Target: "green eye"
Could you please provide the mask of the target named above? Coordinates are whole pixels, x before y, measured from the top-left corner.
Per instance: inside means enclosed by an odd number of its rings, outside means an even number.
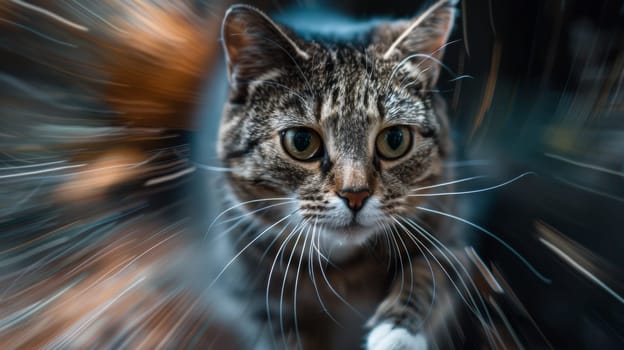
[[[283,131],[281,135],[282,146],[289,155],[298,160],[305,161],[312,160],[319,157],[322,151],[322,144],[320,136],[313,130],[308,128],[300,127],[298,128],[293,128]]]
[[[376,147],[378,155],[382,158],[388,160],[396,159],[406,154],[409,150],[412,140],[412,133],[410,128],[406,126],[394,126],[382,130],[377,137],[376,142]]]

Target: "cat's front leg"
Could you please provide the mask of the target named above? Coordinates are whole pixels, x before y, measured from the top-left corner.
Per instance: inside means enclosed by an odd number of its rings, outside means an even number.
[[[412,275],[396,278],[390,292],[378,307],[375,314],[369,321],[367,325],[370,329],[366,341],[366,349],[371,350],[423,350],[428,349],[428,340],[424,330],[424,324],[432,314],[443,312],[435,300],[442,299],[440,293],[445,294],[440,281],[441,277],[434,268],[433,272],[425,261],[415,261],[411,270],[407,266],[404,270],[413,271]],[[434,298],[433,278],[436,278],[436,298]]]
[[[371,350],[424,350],[428,349],[426,336],[421,332],[417,332],[413,333],[407,329],[388,321],[375,326],[368,335],[367,340],[366,349]]]

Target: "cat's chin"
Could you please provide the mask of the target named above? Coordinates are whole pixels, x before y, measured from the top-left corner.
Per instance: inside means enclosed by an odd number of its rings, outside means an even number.
[[[357,223],[350,224],[333,227],[330,227],[328,230],[337,235],[346,236],[357,236],[370,235],[375,229],[371,227]]]
[[[323,229],[321,241],[325,251],[329,253],[331,258],[340,260],[345,257],[356,251],[367,241],[374,235],[376,231],[374,227],[365,226],[355,223],[350,225],[327,227]]]

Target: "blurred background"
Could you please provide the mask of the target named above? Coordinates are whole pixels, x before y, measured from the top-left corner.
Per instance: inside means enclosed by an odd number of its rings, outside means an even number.
[[[163,281],[166,298],[158,291],[135,288],[185,245],[203,234],[195,231],[214,202],[207,179],[218,165],[213,148],[223,101],[227,90],[219,38],[220,21],[229,1],[166,2],[162,1],[4,1],[0,2],[0,283],[0,343],[26,347],[67,343],[67,326],[75,334],[97,327],[91,318],[111,297],[125,295],[122,302],[104,312],[109,321],[122,319],[128,306],[143,311],[156,336],[165,320],[177,320],[192,305],[185,291],[171,292]],[[460,176],[486,176],[458,191],[491,187],[528,172],[532,174],[494,190],[459,195],[463,216],[503,238],[551,281],[546,284],[500,244],[467,224],[466,229],[478,243],[477,251],[513,295],[509,301],[509,321],[518,326],[520,338],[537,337],[541,348],[619,349],[624,347],[624,26],[623,1],[536,0],[516,1],[464,0],[458,5],[460,14],[443,62],[451,68],[440,78],[439,90],[449,104],[457,158],[447,165]],[[372,17],[409,18],[426,5],[421,1],[252,1],[248,2],[273,15],[283,15],[295,8],[312,13],[330,10],[365,20]],[[200,310],[191,319],[193,325],[205,319]],[[84,345],[107,338],[85,337]],[[76,306],[76,298],[87,295],[89,301]]]

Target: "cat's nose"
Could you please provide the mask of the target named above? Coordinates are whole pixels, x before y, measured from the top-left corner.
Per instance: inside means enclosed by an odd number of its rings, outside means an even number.
[[[344,200],[347,205],[352,211],[356,212],[361,209],[365,201],[370,195],[370,191],[367,189],[345,189],[338,192],[338,196]]]

